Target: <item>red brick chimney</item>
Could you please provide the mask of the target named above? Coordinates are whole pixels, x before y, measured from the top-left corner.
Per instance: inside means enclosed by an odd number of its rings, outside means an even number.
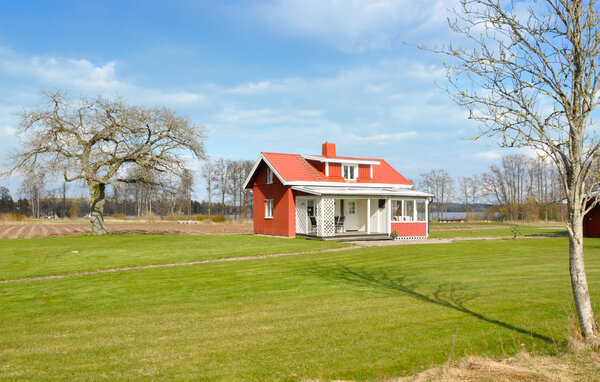
[[[336,156],[336,147],[335,143],[331,143],[325,142],[322,146],[322,155],[329,158],[332,158]]]

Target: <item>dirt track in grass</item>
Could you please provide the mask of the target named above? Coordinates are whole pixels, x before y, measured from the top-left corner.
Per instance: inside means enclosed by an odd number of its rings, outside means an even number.
[[[178,224],[178,222],[116,222],[106,221],[107,229],[110,234],[165,234],[188,235],[227,234],[249,234],[253,232],[253,227],[252,223],[229,222],[225,223],[199,222],[196,224]],[[91,230],[90,223],[86,221],[79,221],[71,222],[67,221],[53,222],[41,221],[43,222],[5,223],[0,223],[0,239],[8,239],[75,236],[89,234],[91,234]]]

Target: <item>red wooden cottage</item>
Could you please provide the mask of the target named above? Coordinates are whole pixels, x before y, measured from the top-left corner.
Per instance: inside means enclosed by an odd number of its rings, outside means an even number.
[[[382,159],[358,158],[337,156],[335,143],[323,143],[321,155],[308,155],[262,152],[254,165],[245,182],[244,187],[253,190],[254,212],[254,233],[283,236],[309,236],[323,238],[345,237],[355,235],[365,235],[387,237],[394,231],[398,232],[400,238],[426,238],[428,234],[428,206],[433,195],[413,190],[413,184]]]
[[[583,223],[583,236],[593,238],[600,238],[600,205],[596,205],[584,216]]]

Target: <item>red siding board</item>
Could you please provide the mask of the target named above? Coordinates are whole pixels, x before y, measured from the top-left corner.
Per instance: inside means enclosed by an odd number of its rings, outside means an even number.
[[[295,236],[295,200],[291,188],[283,186],[279,180],[275,176],[272,184],[266,184],[266,165],[262,164],[257,171],[253,187],[254,215],[254,233],[281,236]],[[273,219],[265,219],[265,199],[273,199]]]
[[[341,164],[339,163],[329,163],[329,177],[332,178],[338,177],[342,177],[342,173]]]
[[[583,236],[593,238],[600,238],[600,206],[596,206],[591,210],[584,216],[583,223]]]
[[[362,180],[370,180],[371,176],[371,174],[370,165],[359,165],[359,170],[358,175],[359,181]]]
[[[400,237],[423,237],[427,236],[427,222],[400,222],[396,223],[392,222],[391,225],[391,231],[397,231]]]

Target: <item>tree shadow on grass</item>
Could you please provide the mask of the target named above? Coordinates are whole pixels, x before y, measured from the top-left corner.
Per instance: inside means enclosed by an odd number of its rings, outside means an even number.
[[[550,344],[558,344],[556,340],[548,336],[501,321],[487,317],[466,307],[467,302],[479,296],[477,293],[468,293],[466,285],[458,282],[427,282],[427,284],[433,284],[435,288],[433,292],[428,294],[417,291],[417,288],[426,283],[413,280],[408,274],[392,277],[383,270],[369,271],[339,265],[335,267],[313,269],[313,272],[324,278],[342,280],[346,282],[406,295],[421,301],[437,305],[463,313],[485,322],[499,326],[534,338]]]

